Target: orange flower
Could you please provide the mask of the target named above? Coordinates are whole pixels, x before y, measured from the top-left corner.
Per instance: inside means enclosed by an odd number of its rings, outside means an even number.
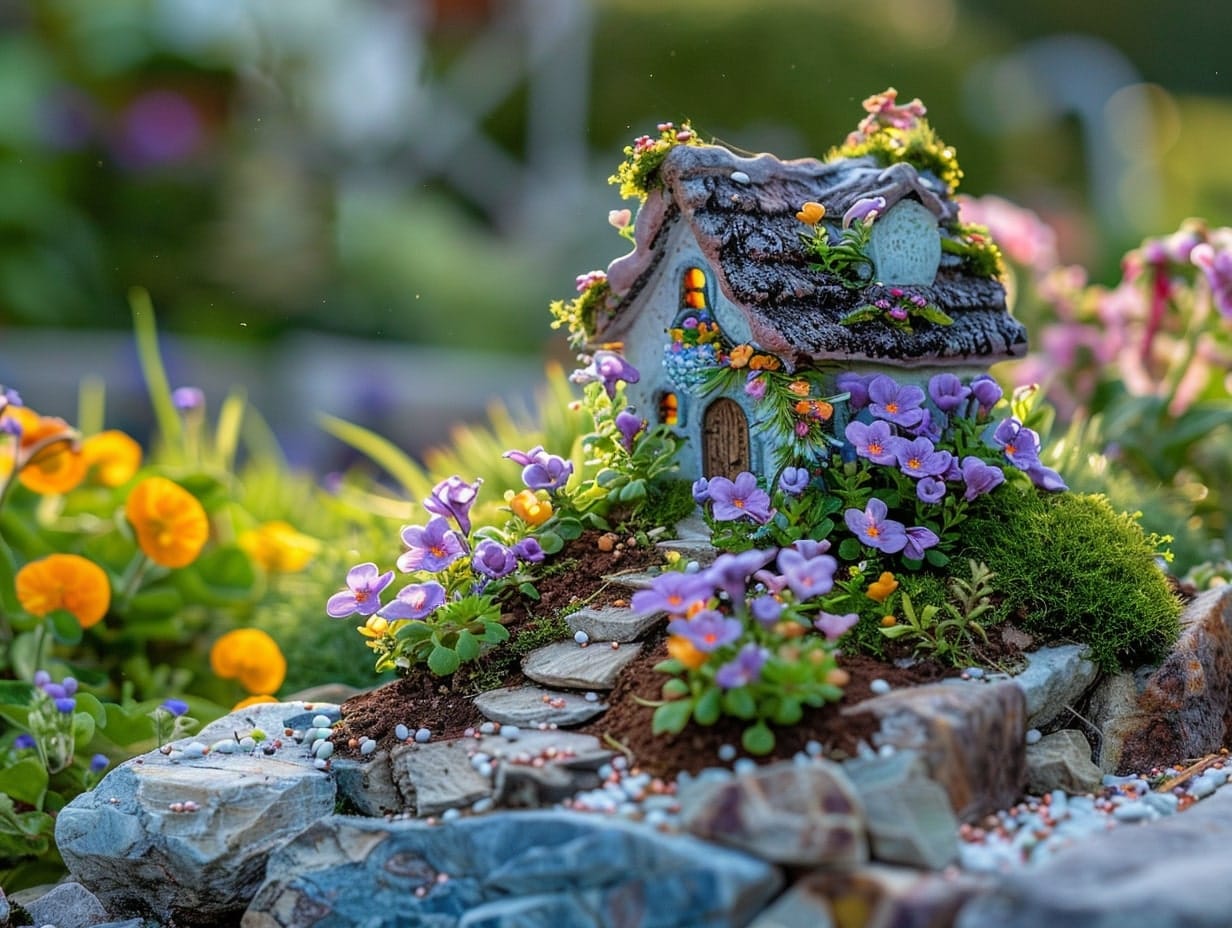
[[[510,500],[510,507],[513,513],[531,526],[537,526],[542,524],[552,517],[553,511],[550,501],[540,499],[533,491],[526,489],[513,496]]]
[[[788,385],[787,390],[798,397],[807,397],[810,391],[809,382],[802,380],[795,380]]]
[[[877,580],[869,584],[865,594],[875,602],[882,603],[898,588],[899,584],[891,572],[883,572]]]
[[[741,344],[733,347],[730,352],[729,357],[729,364],[732,369],[740,369],[747,366],[753,354],[753,347],[747,344]]]
[[[806,400],[798,400],[794,406],[794,411],[799,415],[807,415],[810,411],[811,408],[810,401]]]
[[[810,408],[809,413],[812,417],[824,422],[829,420],[833,414],[833,407],[830,403],[820,400],[810,401]]]
[[[142,455],[141,446],[126,433],[118,430],[107,430],[87,438],[82,442],[81,452],[88,470],[96,482],[106,487],[118,487],[132,479],[140,466]]]
[[[74,489],[86,475],[86,465],[76,440],[77,432],[62,419],[48,416],[41,416],[25,407],[7,407],[6,414],[18,421],[22,428],[17,460],[20,482],[29,489],[40,494],[62,494]]]
[[[235,678],[250,694],[267,694],[275,692],[283,683],[286,673],[286,660],[274,639],[262,630],[253,628],[240,628],[226,633],[215,642],[210,652],[210,665],[216,675],[223,678]]]
[[[880,623],[881,627],[894,627],[897,623],[897,618],[893,615],[886,615],[881,618]]]
[[[752,370],[763,370],[774,371],[778,370],[781,366],[779,359],[773,355],[757,354],[752,357],[749,365]]]
[[[82,628],[90,628],[101,620],[109,608],[111,593],[110,583],[104,570],[92,561],[74,554],[53,554],[39,560],[28,563],[19,570],[15,578],[16,595],[23,608],[34,616],[42,617],[58,608],[72,613]]]
[[[209,523],[204,509],[196,497],[169,479],[156,476],[141,481],[130,493],[126,506],[126,515],[136,532],[140,549],[154,562],[165,567],[176,568],[188,565],[197,558],[209,535]]]
[[[257,564],[268,573],[295,573],[304,569],[318,550],[319,542],[315,539],[298,532],[288,522],[276,520],[262,524],[258,528],[241,533],[237,540],[238,546]]]
[[[689,639],[678,635],[671,635],[667,640],[667,650],[670,657],[678,661],[688,669],[695,670],[705,663],[707,655],[695,647]]]
[[[816,225],[825,215],[826,211],[824,206],[816,202],[810,201],[803,204],[799,212],[797,212],[796,217],[799,221],[811,226]]]
[[[231,711],[233,712],[255,705],[267,703],[273,703],[279,701],[272,696],[264,694],[250,696],[240,700],[232,707]]]

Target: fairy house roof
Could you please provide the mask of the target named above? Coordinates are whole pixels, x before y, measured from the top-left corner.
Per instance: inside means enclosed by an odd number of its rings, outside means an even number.
[[[672,231],[682,222],[688,227],[723,294],[746,316],[755,342],[793,365],[857,359],[909,366],[970,363],[989,364],[1026,353],[1026,329],[1007,311],[1005,289],[997,279],[964,273],[957,258],[944,253],[933,283],[909,288],[952,317],[952,325],[918,325],[910,333],[875,321],[842,325],[839,319],[882,295],[878,284],[851,290],[834,277],[809,267],[812,261],[800,234],[808,229],[795,216],[806,201],[824,204],[830,222],[864,197],[885,196],[887,212],[903,199],[915,199],[939,220],[942,236],[957,218],[957,206],[939,181],[904,162],[885,167],[869,156],[824,162],[812,158],[784,161],[766,153],[744,158],[719,145],[678,145],[668,153],[658,172],[661,185],[651,192],[637,214],[633,251],[609,265],[609,312],[598,314],[596,337],[602,341],[620,340],[636,315],[639,301],[664,255]]]

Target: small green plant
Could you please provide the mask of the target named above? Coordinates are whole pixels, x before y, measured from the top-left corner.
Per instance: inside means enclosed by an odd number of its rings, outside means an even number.
[[[687,120],[678,127],[672,122],[659,123],[657,127],[658,137],[643,135],[624,148],[625,161],[618,166],[616,173],[609,178],[609,183],[617,184],[622,198],[644,201],[651,190],[659,183],[657,172],[669,152],[678,145],[696,145],[702,143]]]
[[[956,664],[971,661],[971,649],[977,639],[986,645],[988,641],[983,619],[993,608],[991,597],[996,592],[991,582],[994,575],[986,566],[973,560],[969,560],[970,579],[954,576],[948,583],[950,599],[941,605],[929,604],[917,608],[907,592],[900,593],[900,603],[905,622],[881,626],[880,633],[890,640],[904,638],[913,645],[915,653]]]
[[[938,307],[928,302],[922,295],[911,293],[897,287],[890,287],[880,294],[873,294],[872,302],[859,307],[840,319],[840,324],[851,325],[864,322],[879,321],[907,334],[913,333],[912,320],[921,320],[936,325],[946,326],[953,324],[953,319]]]
[[[845,287],[852,289],[863,288],[873,279],[874,267],[868,251],[876,211],[872,211],[867,215],[848,224],[838,231],[838,237],[835,241],[827,224],[819,222],[813,225],[811,231],[801,235],[807,255],[815,259],[809,266],[813,270],[833,276]]]

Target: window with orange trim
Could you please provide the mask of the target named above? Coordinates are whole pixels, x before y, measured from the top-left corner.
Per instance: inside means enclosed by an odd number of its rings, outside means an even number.
[[[706,274],[701,268],[691,267],[685,271],[682,281],[682,295],[681,302],[684,307],[695,309],[706,309],[708,305],[706,296],[707,280]]]
[[[679,410],[677,393],[669,391],[665,391],[659,394],[658,407],[658,419],[660,424],[671,426],[677,425],[679,420]]]

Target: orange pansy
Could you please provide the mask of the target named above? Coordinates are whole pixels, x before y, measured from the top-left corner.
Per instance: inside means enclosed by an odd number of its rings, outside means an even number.
[[[320,545],[316,539],[298,532],[288,522],[278,520],[264,523],[255,529],[242,532],[237,540],[238,545],[256,564],[269,573],[294,573],[303,570],[318,550]]]
[[[104,617],[110,605],[111,589],[109,580],[104,570],[92,561],[77,555],[57,553],[29,563],[19,570],[15,578],[16,595],[23,608],[33,615],[41,617],[60,608],[72,613],[83,629],[92,627]]]
[[[205,510],[197,498],[177,484],[166,478],[155,476],[141,481],[130,493],[126,506],[126,514],[136,533],[140,548],[150,559],[161,566],[173,568],[186,566],[196,559],[209,536],[209,525]]]
[[[516,494],[510,500],[510,508],[513,513],[531,526],[538,526],[550,519],[553,513],[551,501],[539,499],[533,491],[527,489]]]
[[[118,487],[129,481],[136,473],[141,464],[142,452],[140,445],[126,433],[118,430],[107,430],[87,438],[82,442],[81,451],[88,471],[95,482],[107,487]]]
[[[678,661],[688,669],[695,670],[707,661],[707,654],[699,650],[688,638],[678,635],[671,635],[667,640],[666,645],[669,656]]]
[[[882,573],[878,579],[869,584],[866,594],[869,598],[879,603],[883,602],[898,588],[899,584],[893,574],[887,571]]]
[[[226,633],[215,642],[210,653],[210,664],[214,673],[220,677],[237,679],[248,692],[254,694],[267,694],[275,692],[284,682],[287,667],[285,658],[275,640],[262,630],[253,628],[240,628]]]
[[[77,486],[86,474],[86,463],[76,442],[77,432],[66,422],[58,417],[41,416],[25,407],[11,407],[5,410],[22,425],[22,431],[17,459],[20,483],[38,494],[60,494],[68,492]]]

